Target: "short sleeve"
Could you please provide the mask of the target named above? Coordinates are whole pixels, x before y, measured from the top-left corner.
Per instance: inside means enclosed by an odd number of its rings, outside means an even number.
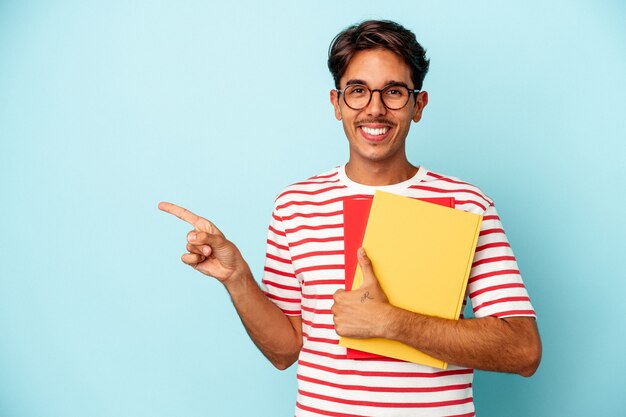
[[[468,282],[468,291],[475,318],[488,316],[503,317],[524,316],[535,317],[535,312],[532,306],[515,258],[504,231],[495,207],[491,204],[484,213],[476,250]]]
[[[268,231],[267,242],[266,257],[263,277],[261,286],[263,291],[269,299],[275,303],[286,315],[291,315],[296,316],[301,315],[301,285],[295,274],[293,267],[288,243],[282,221],[277,211],[278,210],[274,210]]]

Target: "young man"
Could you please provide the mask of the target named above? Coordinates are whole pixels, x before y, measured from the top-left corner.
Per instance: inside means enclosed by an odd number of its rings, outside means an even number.
[[[224,283],[250,337],[268,359],[281,370],[298,360],[297,416],[474,416],[472,397],[473,368],[532,376],[540,361],[541,348],[532,307],[493,203],[477,188],[455,178],[444,176],[409,163],[404,146],[411,123],[420,121],[429,95],[420,89],[429,64],[413,33],[390,21],[367,21],[342,31],[331,44],[328,63],[337,87],[329,93],[336,118],[341,121],[349,143],[349,160],[345,165],[292,185],[277,197],[269,230],[263,290],[259,288],[238,249],[211,222],[171,203],[160,203],[159,208],[177,216],[193,225],[183,262]],[[343,201],[354,196],[372,195],[377,189],[411,197],[454,197],[457,209],[484,215],[467,292],[474,311],[475,319],[448,320],[413,313],[390,305],[376,278],[366,253],[361,249],[357,259],[365,274],[362,288],[348,292],[344,290]],[[446,371],[397,360],[355,360],[346,358],[346,349],[338,345],[339,335],[360,338],[381,337],[400,341],[451,364]]]

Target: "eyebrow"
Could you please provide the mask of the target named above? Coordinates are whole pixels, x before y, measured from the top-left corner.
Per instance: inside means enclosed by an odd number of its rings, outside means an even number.
[[[384,88],[391,86],[401,86],[405,87],[410,90],[411,89],[405,82],[393,80],[390,80],[385,83]],[[347,80],[346,86],[353,85],[364,85],[368,87],[369,87],[367,82],[363,80],[357,79],[352,79],[348,81]]]

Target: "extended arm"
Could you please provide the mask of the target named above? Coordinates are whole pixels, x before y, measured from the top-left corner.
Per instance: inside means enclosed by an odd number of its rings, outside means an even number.
[[[215,225],[183,208],[170,203],[159,203],[160,209],[174,215],[191,224],[194,228],[187,236],[188,243],[186,248],[188,252],[182,256],[182,261],[204,274],[215,277],[223,284],[228,292],[246,330],[255,344],[274,366],[280,369],[286,369],[296,360],[302,345],[302,329],[300,317],[287,316],[272,302],[265,296],[256,283],[248,266],[237,247],[224,236]]]
[[[541,344],[534,318],[520,317],[501,319],[493,317],[459,320],[451,320],[418,314],[390,305],[373,272],[369,258],[363,253],[359,253],[359,261],[364,277],[363,286],[358,290],[349,292],[339,291],[335,294],[335,303],[333,309],[336,331],[341,336],[362,338],[379,337],[400,341],[434,357],[462,366],[484,370],[515,373],[525,376],[531,376],[538,367],[541,356]]]

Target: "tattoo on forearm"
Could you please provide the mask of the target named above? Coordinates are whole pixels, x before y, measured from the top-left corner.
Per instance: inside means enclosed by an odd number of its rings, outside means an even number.
[[[369,291],[366,291],[361,297],[360,301],[363,303],[368,299],[373,300],[373,297],[371,297]]]

